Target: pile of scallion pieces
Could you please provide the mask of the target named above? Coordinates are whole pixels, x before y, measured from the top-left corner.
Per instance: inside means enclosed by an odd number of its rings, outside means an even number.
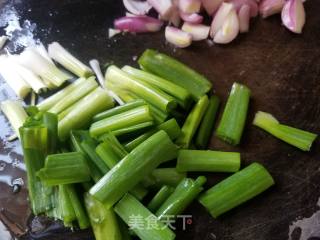
[[[205,150],[210,139],[220,102],[218,97],[210,94],[211,84],[206,78],[180,62],[168,56],[152,50],[146,50],[138,60],[142,70],[125,65],[122,69],[115,66],[109,66],[105,75],[105,89],[99,86],[93,77],[79,79],[37,105],[24,108],[17,102],[8,100],[2,103],[2,109],[19,135],[24,154],[24,159],[27,169],[30,206],[35,215],[42,214],[63,221],[65,226],[77,226],[81,229],[92,227],[96,240],[129,239],[133,234],[144,240],[166,240],[175,238],[175,234],[163,220],[182,214],[191,201],[198,200],[209,212],[215,218],[249,200],[267,189],[274,184],[274,180],[265,168],[259,163],[253,163],[241,169],[240,153]],[[217,137],[233,145],[239,145],[245,126],[250,97],[250,88],[234,82],[215,133]],[[281,124],[270,113],[258,112],[253,123],[280,139],[305,151],[309,150],[317,135]],[[206,181],[205,172],[224,172],[233,174],[221,182],[204,191]],[[108,94],[111,90],[124,104],[116,106],[112,97]],[[187,177],[187,172],[203,172],[195,179]]]

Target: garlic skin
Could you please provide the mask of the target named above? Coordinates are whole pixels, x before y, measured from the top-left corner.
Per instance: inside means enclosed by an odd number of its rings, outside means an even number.
[[[270,16],[281,12],[286,1],[284,0],[262,0],[262,1],[259,5],[259,11],[262,18],[266,18]]]
[[[306,19],[304,6],[302,1],[300,0],[287,0],[282,10],[281,14],[282,22],[286,28],[293,32],[298,34],[302,33],[302,30]]]

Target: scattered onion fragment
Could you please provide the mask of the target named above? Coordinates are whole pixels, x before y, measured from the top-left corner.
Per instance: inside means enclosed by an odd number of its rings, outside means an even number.
[[[168,20],[171,14],[171,12],[174,6],[172,1],[170,0],[147,0],[147,1],[160,15],[162,20]]]
[[[108,35],[109,39],[122,32],[121,31],[121,30],[110,28],[108,30]]]
[[[123,0],[123,3],[125,7],[130,13],[138,15],[144,15],[148,13],[152,7],[146,0],[145,1],[133,0]]]
[[[188,47],[192,42],[192,35],[177,28],[169,26],[167,26],[165,30],[165,37],[168,42],[176,46],[176,47],[183,48]]]
[[[200,11],[201,5],[201,1],[199,0],[179,0],[179,8],[182,12],[187,14],[198,13]]]
[[[238,13],[239,21],[239,29],[241,33],[247,32],[249,31],[250,19],[250,6],[246,4],[240,8],[240,9]]]
[[[163,22],[157,19],[151,17],[143,16],[129,17],[125,16],[117,19],[114,21],[114,25],[116,29],[123,31],[134,32],[140,33],[147,32],[155,32],[160,30],[163,24]]]
[[[182,27],[182,29],[183,31],[191,34],[192,36],[192,40],[194,41],[198,41],[202,40],[207,39],[209,34],[210,28],[211,27],[201,24],[194,24],[186,22],[185,22]]]
[[[201,23],[203,20],[203,16],[200,16],[202,15],[196,13],[188,14],[181,12],[180,11],[180,15],[182,19],[186,22],[193,23]]]
[[[282,16],[281,14],[283,24],[291,31],[295,33],[301,33],[303,27],[305,23],[305,12],[303,4],[301,0],[287,0],[282,10]]]
[[[262,1],[259,5],[259,11],[262,17],[265,18],[269,17],[270,16],[281,12],[285,3],[285,0],[262,0]]]
[[[220,6],[224,0],[202,0],[202,4],[204,8],[208,14],[209,15],[211,16]]]

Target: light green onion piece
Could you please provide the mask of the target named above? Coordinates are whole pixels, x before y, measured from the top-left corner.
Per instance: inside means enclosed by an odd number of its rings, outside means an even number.
[[[148,204],[147,207],[151,212],[155,212],[163,203],[171,194],[174,190],[174,188],[170,186],[164,185],[154,196]]]
[[[279,123],[277,119],[272,116],[271,114],[260,111],[256,113],[253,123],[254,125],[259,127],[266,131],[285,142],[294,146],[304,151],[309,151],[313,143],[317,136],[316,134],[302,130]]]
[[[232,152],[209,151],[209,150],[205,151],[197,150],[180,150],[178,154],[177,166],[176,167],[178,171],[185,172],[194,171],[217,172],[234,172],[239,171],[241,162],[240,157],[240,153]]]
[[[274,184],[274,180],[265,168],[261,165],[257,163],[252,163],[252,164],[238,172],[232,175],[226,179],[214,186],[200,196],[199,200],[202,205],[209,211],[211,215],[215,218],[241,204],[247,201],[261,193],[267,189]]]
[[[48,45],[48,52],[50,57],[67,69],[79,77],[88,77],[92,75],[93,75],[93,73],[91,69],[76,58],[72,55],[57,42],[54,42]]]

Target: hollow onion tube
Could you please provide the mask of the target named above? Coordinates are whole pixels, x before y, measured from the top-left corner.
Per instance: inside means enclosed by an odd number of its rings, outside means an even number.
[[[140,106],[146,105],[147,104],[144,100],[140,99],[137,99],[120,106],[107,110],[103,112],[99,113],[93,117],[92,121],[94,122],[99,121],[106,118],[122,113]]]
[[[107,70],[105,75],[106,83],[106,87],[107,85],[112,91],[113,89],[116,93],[118,88],[120,90],[130,91],[132,92],[141,98],[144,99],[156,107],[163,111],[167,112],[175,108],[177,104],[174,98],[157,88],[149,84],[135,78],[134,78],[127,73],[123,71],[115,66],[110,66]]]
[[[0,73],[3,78],[5,81],[15,93],[18,97],[23,98],[24,98],[29,94],[31,90],[31,86],[13,69],[10,66],[6,61],[6,60],[1,59],[0,62]]]
[[[58,138],[57,133],[58,121],[57,116],[58,115],[47,112],[46,112],[42,114],[42,116],[43,126],[47,128],[48,134],[48,136],[50,136],[47,141],[47,152],[48,154],[52,154],[56,152],[57,151],[58,143]]]
[[[212,85],[206,78],[182,63],[177,60],[170,57],[164,54],[159,53],[155,50],[147,49],[142,55],[137,62],[143,67],[143,69],[170,81],[186,89],[190,93],[191,93],[194,99],[198,100],[211,89]]]
[[[5,116],[6,116],[10,123],[15,133],[19,136],[19,129],[23,124],[27,118],[28,116],[21,103],[21,102],[13,100],[7,100],[1,102],[1,110]]]
[[[65,153],[48,155],[46,159],[45,166],[37,172],[37,176],[41,179],[42,182],[49,186],[64,184],[78,183],[82,182],[86,182],[90,180],[90,172],[86,162],[86,160],[82,153],[76,152],[68,152],[70,153]]]
[[[52,43],[48,45],[48,50],[49,56],[68,70],[73,73],[79,77],[88,77],[92,75],[93,75],[93,73],[91,69],[76,58],[72,55],[57,42]]]
[[[94,77],[91,77],[85,81],[81,84],[75,89],[67,96],[56,103],[53,107],[49,109],[49,113],[50,112],[57,114],[61,113],[64,110],[71,106],[79,100],[88,94],[96,88],[98,87],[98,85]]]
[[[114,106],[114,103],[111,97],[107,93],[107,92],[99,87],[87,95],[78,102],[76,107],[71,110],[63,119],[59,121],[58,128],[58,132],[60,140],[65,140],[69,137],[70,130],[75,129],[79,129],[84,127],[88,125],[93,116],[100,112],[110,108]]]
[[[150,114],[149,107],[147,106],[141,106],[131,110],[112,116],[101,120],[96,122],[91,125],[89,131],[91,136],[96,137],[108,132],[118,130],[127,127],[133,126],[137,124],[148,122],[152,121],[153,120]]]
[[[57,68],[55,65],[50,62],[36,51],[36,50],[31,48],[27,48],[20,54],[18,58],[17,57],[18,62],[38,75],[43,79],[45,79],[52,83],[54,86],[58,87],[62,85],[65,81],[71,78],[71,76]]]
[[[180,181],[186,177],[186,173],[184,172],[178,172],[176,168],[158,168],[154,170],[153,169],[151,176],[151,177],[154,181],[154,183],[156,186],[160,186],[165,185],[174,186],[174,187],[178,185]]]
[[[114,151],[112,146],[107,142],[102,142],[104,143],[100,143],[96,148],[96,152],[97,154],[104,162],[110,169],[114,167],[121,159],[115,151]]]
[[[145,240],[168,240],[175,239],[175,235],[173,231],[167,226],[163,223],[157,219],[157,217],[152,214],[146,207],[130,194],[126,194],[114,207],[115,212],[119,215],[124,222],[129,225],[130,229],[134,231],[140,239]],[[138,225],[140,226],[135,225],[134,221],[132,221],[132,216],[141,217],[143,223]]]
[[[190,105],[191,101],[191,94],[185,89],[167,80],[150,73],[137,69],[127,65],[121,69],[126,72],[135,78],[148,83],[153,86],[160,88],[161,90],[174,97],[177,101],[182,107],[186,108]]]
[[[177,140],[175,142],[183,148],[188,148],[190,145],[192,139],[198,128],[207,108],[209,101],[207,95],[204,95],[204,96],[200,98],[198,102],[195,105],[189,114],[186,120],[181,129],[181,134]]]
[[[196,146],[203,149],[207,147],[209,141],[211,136],[214,124],[215,119],[216,117],[220,102],[219,98],[217,96],[213,96],[211,97],[210,97],[207,109],[204,115],[198,130],[195,142]]]
[[[67,189],[69,196],[71,202],[76,216],[77,217],[77,221],[80,229],[86,229],[90,227],[90,222],[85,210],[85,209],[82,203],[82,198],[80,201],[80,198],[77,193],[75,187],[75,185],[71,184],[69,184],[65,186]]]
[[[164,185],[154,196],[148,204],[147,207],[151,212],[155,212],[163,203],[171,194],[174,190],[174,188],[170,186],[166,185]]]
[[[274,118],[271,114],[260,111],[256,113],[253,123],[254,125],[259,127],[276,137],[283,141],[296,147],[304,151],[309,151],[313,143],[317,136],[316,134],[302,130],[292,127],[279,123],[277,119]]]
[[[97,183],[90,189],[89,193],[98,200],[104,203],[107,208],[109,208],[116,202],[129,190],[142,180],[144,176],[150,173],[162,162],[173,159],[177,156],[177,147],[172,142],[167,134],[161,130],[146,140],[131,152],[114,167]]]
[[[207,150],[203,151],[199,150],[180,150],[178,154],[177,167],[176,165],[177,170],[181,172],[196,171],[219,172],[235,172],[239,170],[241,162],[240,157],[240,153],[233,152],[229,152],[211,151]]]
[[[238,83],[234,83],[229,96],[221,119],[216,132],[216,136],[225,141],[233,145],[238,145],[240,142],[246,120],[250,97],[250,90],[245,86]]]
[[[238,172],[232,175],[211,188],[200,196],[199,200],[202,205],[209,211],[211,215],[215,218],[241,204],[249,200],[267,189],[274,184],[273,178],[263,166],[257,163],[252,163],[252,164]]]
[[[185,209],[199,194],[203,189],[202,185],[206,182],[206,178],[204,176],[200,176],[195,180],[188,178],[183,179],[175,189],[174,191],[159,208],[156,212],[156,214],[155,214],[159,219],[163,219],[167,216],[175,216],[181,214]]]
[[[30,203],[32,210],[33,214],[37,215],[43,213],[51,208],[52,206],[50,195],[52,192],[52,188],[44,185],[36,175],[36,172],[42,168],[44,164],[45,156],[46,158],[47,142],[49,137],[47,128],[40,126],[24,126],[19,129],[24,157],[24,161],[26,165],[28,181],[28,188]]]
[[[85,205],[90,221],[94,235],[96,240],[106,240],[104,239],[113,240],[122,240],[121,233],[118,223],[117,217],[115,214],[113,209],[106,209],[103,204],[96,200],[90,195],[86,193],[84,198],[85,200]]]
[[[171,119],[159,125],[136,138],[125,144],[124,147],[129,151],[131,151],[140,144],[157,131],[159,130],[163,130],[168,134],[171,139],[171,140],[175,140],[181,133],[181,130],[178,124],[174,118]]]
[[[154,125],[154,121],[152,120],[153,121],[149,121],[141,123],[131,126],[126,127],[119,129],[117,129],[111,132],[116,136],[127,135],[130,137],[131,132],[132,134],[134,133],[143,131],[147,128]]]
[[[109,133],[104,135],[104,136],[101,140],[104,142],[108,143],[108,145],[112,146],[113,151],[118,155],[120,159],[124,158],[128,153],[126,150],[114,135],[110,132]]]
[[[44,100],[37,105],[39,111],[46,111],[53,107],[54,105],[63,99],[64,99],[68,96],[83,83],[87,79],[81,78],[80,78],[69,85]]]

